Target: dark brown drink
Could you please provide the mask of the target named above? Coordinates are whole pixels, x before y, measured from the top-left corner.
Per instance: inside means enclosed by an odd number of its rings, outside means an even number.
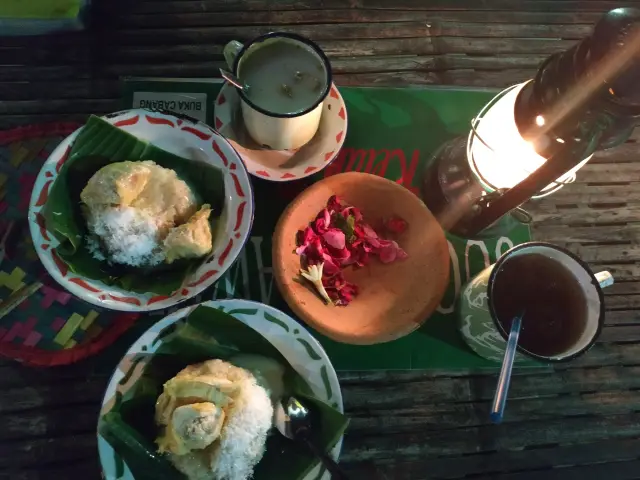
[[[572,273],[557,261],[542,254],[520,254],[512,257],[505,261],[498,272],[491,293],[491,299],[497,319],[509,333],[513,318],[524,313],[518,345],[533,354],[550,357],[565,353],[581,336],[586,328],[587,305],[584,291]]]

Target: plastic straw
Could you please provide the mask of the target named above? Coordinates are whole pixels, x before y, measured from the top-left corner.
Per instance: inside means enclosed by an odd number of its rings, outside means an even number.
[[[520,316],[513,319],[501,370],[492,406],[490,417],[492,422],[498,424],[502,422],[510,382],[511,374],[521,327],[522,320],[524,312]]]

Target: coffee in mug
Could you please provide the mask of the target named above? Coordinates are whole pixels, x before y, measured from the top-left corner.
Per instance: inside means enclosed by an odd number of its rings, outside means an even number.
[[[547,362],[568,360],[585,352],[595,342],[604,322],[604,298],[601,289],[614,282],[608,271],[594,275],[578,257],[560,247],[540,242],[531,242],[514,247],[499,258],[497,262],[476,276],[463,288],[459,307],[461,331],[466,342],[480,355],[492,360],[501,362],[513,319],[523,314],[521,329],[517,349],[521,360],[526,357]]]

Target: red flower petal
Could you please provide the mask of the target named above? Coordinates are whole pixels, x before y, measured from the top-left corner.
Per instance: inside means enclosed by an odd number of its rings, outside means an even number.
[[[325,242],[331,247],[336,249],[341,250],[345,249],[346,239],[344,232],[339,229],[335,228],[331,228],[324,233],[322,237]]]
[[[408,226],[408,224],[405,220],[398,216],[393,216],[386,221],[384,225],[389,232],[399,234],[404,232]]]
[[[340,267],[336,264],[331,256],[324,252],[323,256],[323,260],[324,264],[323,269],[323,275],[330,276],[340,273]]]

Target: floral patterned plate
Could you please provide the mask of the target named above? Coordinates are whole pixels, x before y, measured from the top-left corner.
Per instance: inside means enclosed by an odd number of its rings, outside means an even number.
[[[90,303],[115,310],[132,311],[146,311],[167,308],[193,297],[214,283],[233,263],[245,244],[252,226],[254,210],[253,192],[247,171],[238,155],[229,142],[213,129],[200,122],[195,123],[172,115],[138,109],[119,112],[102,117],[109,122],[141,139],[146,140],[163,149],[186,158],[213,164],[223,170],[226,193],[222,218],[226,224],[214,240],[213,251],[193,274],[188,277],[180,289],[167,296],[150,293],[142,294],[131,292],[74,274],[56,255],[55,249],[59,242],[47,231],[41,211],[47,199],[48,192],[70,152],[73,142],[81,129],[68,136],[51,154],[38,174],[31,197],[28,216],[31,236],[37,253],[48,273],[69,292]]]
[[[347,115],[345,102],[334,84],[324,102],[322,115],[318,131],[309,143],[296,150],[271,150],[258,145],[248,134],[243,123],[239,97],[235,88],[225,82],[215,102],[215,128],[227,138],[240,155],[250,173],[259,178],[278,182],[291,181],[306,177],[318,172],[330,164],[337,155],[344,142],[347,131]]]
[[[277,348],[299,374],[307,380],[315,396],[343,413],[342,395],[336,373],[327,355],[321,346],[306,329],[289,316],[274,308],[260,303],[246,300],[233,299],[205,302],[201,305],[222,309],[259,332]],[[111,377],[102,402],[100,416],[109,412],[118,396],[125,393],[135,382],[141,373],[145,360],[132,360],[140,353],[154,353],[162,344],[162,335],[166,328],[188,315],[197,305],[178,310],[162,319],[148,330],[130,347]],[[133,480],[133,476],[124,462],[105,439],[98,434],[98,447],[100,460],[105,480]],[[321,476],[321,466],[317,465],[304,480],[328,480],[331,476],[327,473]],[[342,437],[331,452],[334,459],[338,459],[342,444]]]

